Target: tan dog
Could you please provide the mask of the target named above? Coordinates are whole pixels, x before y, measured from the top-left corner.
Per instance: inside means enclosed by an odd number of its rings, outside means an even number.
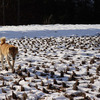
[[[1,38],[0,39],[1,42],[0,47],[0,56],[1,60],[2,68],[5,69],[4,67],[3,60],[5,55],[5,57],[7,62],[12,69],[13,71],[14,67],[15,59],[18,52],[18,47],[16,47],[13,45],[8,44],[6,43],[6,39],[7,38],[3,37]],[[12,60],[12,65],[10,62],[10,57]]]

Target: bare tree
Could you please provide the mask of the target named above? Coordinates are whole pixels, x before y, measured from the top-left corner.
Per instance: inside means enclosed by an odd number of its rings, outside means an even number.
[[[20,24],[20,0],[18,0],[18,14],[17,23]]]
[[[3,13],[3,25],[5,25],[5,0],[2,1]]]
[[[8,1],[6,4],[5,1],[6,0],[2,0],[2,4],[3,12],[2,10],[3,14],[3,25],[7,24],[5,22],[5,7],[9,6],[8,5]]]

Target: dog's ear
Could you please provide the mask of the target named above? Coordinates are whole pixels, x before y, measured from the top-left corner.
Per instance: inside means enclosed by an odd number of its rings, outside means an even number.
[[[12,50],[12,47],[9,47],[9,51]]]

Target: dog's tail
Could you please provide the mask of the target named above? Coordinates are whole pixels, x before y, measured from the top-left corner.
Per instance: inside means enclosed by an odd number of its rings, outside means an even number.
[[[7,38],[4,37],[0,38],[1,44],[1,45],[5,43],[6,39]]]

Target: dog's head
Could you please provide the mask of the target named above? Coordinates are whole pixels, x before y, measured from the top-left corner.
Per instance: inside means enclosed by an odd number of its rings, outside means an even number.
[[[12,46],[13,47],[9,47],[9,54],[12,59],[15,60],[15,58],[18,53],[18,47]]]

